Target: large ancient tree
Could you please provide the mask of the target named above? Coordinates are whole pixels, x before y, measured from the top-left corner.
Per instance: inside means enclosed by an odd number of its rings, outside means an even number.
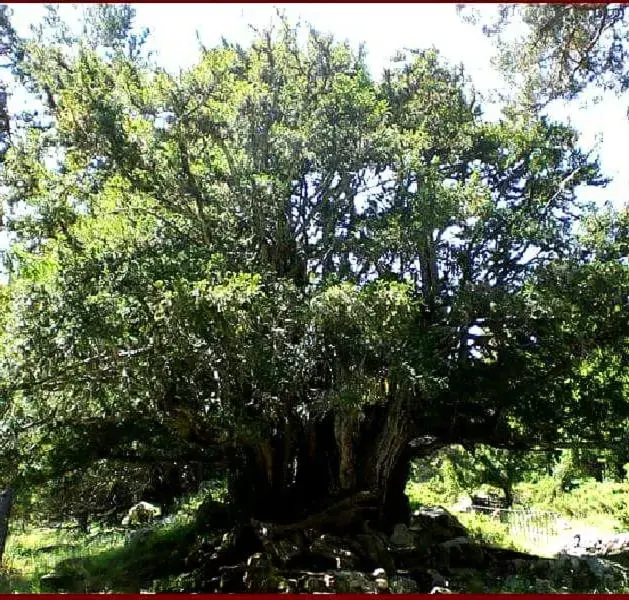
[[[41,100],[38,115],[20,115],[4,159],[2,178],[13,231],[10,282],[2,291],[2,410],[4,478],[17,482],[44,481],[105,461],[164,465],[182,472],[226,473],[232,504],[247,516],[291,522],[362,491],[375,515],[387,522],[404,520],[404,488],[410,459],[450,442],[524,448],[570,441],[609,441],[624,431],[627,415],[627,321],[626,214],[598,214],[576,200],[577,185],[602,183],[595,167],[577,148],[576,133],[561,125],[534,118],[485,123],[461,72],[444,64],[434,51],[417,53],[395,64],[378,80],[368,73],[363,56],[315,31],[300,45],[296,31],[281,22],[246,49],[229,43],[203,51],[198,64],[176,77],[142,61],[138,40],[128,35],[128,14],[112,6],[102,10],[99,33],[75,42],[71,53],[61,34],[21,42],[13,71]]]

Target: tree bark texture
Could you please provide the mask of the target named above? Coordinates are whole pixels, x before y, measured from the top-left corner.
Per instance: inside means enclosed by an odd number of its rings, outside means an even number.
[[[14,498],[13,490],[10,488],[0,492],[0,560],[1,562],[9,531],[9,521]]]
[[[239,449],[235,457],[230,488],[232,503],[239,507],[243,517],[286,524],[302,521],[312,515],[325,514],[328,521],[333,518],[325,511],[333,506],[344,506],[345,515],[339,514],[339,521],[351,519],[349,514],[358,507],[351,502],[346,506],[343,501],[360,496],[360,512],[364,515],[366,499],[370,498],[371,506],[370,518],[388,526],[410,519],[409,504],[404,492],[408,477],[411,457],[409,446],[413,433],[403,401],[393,400],[382,406],[369,407],[367,412],[330,412],[324,417],[304,425],[296,421],[257,444]]]

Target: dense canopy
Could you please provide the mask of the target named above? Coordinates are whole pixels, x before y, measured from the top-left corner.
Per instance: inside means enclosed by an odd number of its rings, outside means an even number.
[[[604,185],[596,163],[581,151],[571,128],[530,114],[486,123],[461,70],[448,65],[435,50],[407,54],[381,75],[369,73],[363,54],[314,30],[302,34],[282,20],[245,48],[229,42],[203,51],[196,65],[175,76],[145,60],[141,39],[131,34],[129,8],[103,4],[92,12],[92,35],[68,41],[59,29],[44,29],[30,41],[11,38],[13,74],[42,104],[14,118],[1,169],[7,228],[12,231],[9,283],[1,287],[0,395],[3,481],[15,486],[88,475],[102,469],[130,478],[138,464],[160,468],[173,494],[188,480],[226,473],[233,504],[254,515],[288,519],[339,496],[369,490],[384,513],[399,511],[410,458],[451,442],[517,448],[608,442],[625,434],[628,416],[628,210],[596,209],[578,200],[579,185]]]

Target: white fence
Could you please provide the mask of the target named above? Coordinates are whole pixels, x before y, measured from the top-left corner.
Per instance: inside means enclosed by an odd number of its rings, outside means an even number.
[[[521,540],[531,547],[544,548],[557,545],[559,540],[565,540],[566,524],[559,514],[549,511],[490,507],[486,506],[472,505],[473,511],[493,518],[507,525],[510,535]]]

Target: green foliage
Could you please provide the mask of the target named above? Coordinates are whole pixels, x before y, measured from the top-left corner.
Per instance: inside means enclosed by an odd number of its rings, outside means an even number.
[[[627,47],[627,12],[615,4],[606,3],[595,5],[580,5],[524,4],[520,5],[500,4],[491,19],[483,24],[483,30],[495,43],[499,51],[496,64],[506,76],[509,83],[522,92],[519,100],[527,108],[538,108],[557,98],[573,98],[591,83],[603,90],[608,89],[625,92],[629,81],[626,67]],[[480,18],[468,9],[463,11],[466,19],[479,23]],[[518,25],[519,31],[515,35],[513,25]]]
[[[519,478],[512,480],[512,491],[517,500],[516,510],[550,511],[552,521],[558,516],[568,523],[573,531],[598,531],[599,535],[626,530],[629,526],[628,513],[629,483],[609,480],[603,482],[597,481],[590,476],[591,459],[610,454],[579,448],[546,455],[535,452],[524,456],[512,452],[511,460],[526,458],[522,463]],[[461,448],[449,448],[437,454],[431,461],[418,461],[406,491],[412,504],[428,506],[442,505],[456,510],[462,495],[470,495],[484,490],[499,491],[501,486],[491,487],[493,472],[501,466],[499,462],[487,472],[485,460],[489,454],[481,453],[476,458],[471,454],[465,454]],[[544,539],[529,539],[526,529],[518,528],[518,517],[516,513],[505,513],[499,520],[492,516],[475,513],[457,512],[457,516],[475,535],[484,540],[533,552],[545,552]],[[557,552],[557,547],[550,541],[550,553]],[[452,458],[466,457],[467,462]],[[557,535],[562,535],[563,525],[558,530]]]
[[[169,524],[156,524],[149,528],[146,534],[127,540],[128,532],[118,527],[90,522],[90,533],[82,533],[75,524],[59,522],[56,527],[45,528],[28,526],[14,518],[11,526],[12,534],[9,538],[0,575],[0,589],[6,592],[36,593],[40,591],[40,580],[42,576],[52,572],[61,577],[66,577],[75,586],[74,591],[82,592],[125,591],[137,593],[141,590],[153,589],[159,582],[176,576],[185,570],[183,561],[188,554],[196,534],[194,519],[197,509],[206,497],[215,493],[220,494],[220,486],[190,496],[181,502]]]
[[[73,40],[53,8],[30,40],[14,40],[16,83],[41,96],[42,107],[17,123],[0,174],[14,241],[10,249],[11,281],[3,295],[0,381],[3,475],[21,491],[36,483],[72,479],[75,499],[94,508],[108,491],[90,484],[100,466],[125,484],[135,472],[158,468],[181,476],[168,484],[171,496],[194,489],[199,466],[217,477],[258,472],[257,485],[282,492],[306,479],[291,466],[317,455],[300,443],[330,415],[353,415],[358,423],[370,411],[402,406],[400,453],[419,435],[443,444],[464,443],[524,448],[561,442],[606,441],[620,437],[629,418],[626,301],[627,269],[618,261],[627,238],[622,215],[601,215],[575,198],[577,185],[604,183],[570,128],[542,119],[514,117],[491,125],[478,118],[464,73],[447,65],[435,50],[420,52],[390,66],[381,82],[368,74],[363,54],[312,30],[301,44],[297,30],[284,21],[261,33],[246,49],[228,42],[203,51],[195,65],[175,77],[147,63],[134,30],[131,7],[90,8],[82,38]],[[598,225],[598,233],[580,236],[573,226],[576,211]],[[491,475],[503,483],[517,477],[517,462]],[[371,436],[365,454],[378,453],[377,436]],[[488,451],[486,467],[502,460],[497,451]]]
[[[551,510],[576,520],[589,521],[599,519],[600,523],[609,526],[610,521],[615,522],[611,525],[618,530],[626,530],[629,525],[629,485],[625,483],[617,483],[609,482],[601,483],[591,479],[584,479],[573,490],[556,493],[552,485],[552,481],[543,481],[522,487],[521,492],[527,504]],[[549,487],[554,493],[548,494]]]
[[[456,516],[467,530],[470,537],[480,542],[493,545],[504,548],[510,548],[518,550],[522,550],[522,546],[519,540],[511,535],[509,525],[490,516],[476,513],[461,513]]]
[[[421,506],[440,506],[444,504],[448,505],[453,503],[457,497],[457,491],[450,487],[441,480],[433,480],[429,484],[416,482],[411,480],[407,485],[406,489],[406,493],[413,508]]]
[[[515,489],[518,484],[534,477],[546,468],[549,462],[549,455],[545,452],[524,452],[507,450],[480,445],[468,451],[461,446],[450,446],[436,453],[433,457],[415,462],[411,485],[418,486],[413,493],[416,498],[432,498],[436,495],[442,497],[441,502],[452,503],[463,493],[469,495],[487,487],[499,492],[511,504],[515,499]]]
[[[60,533],[54,530],[33,530],[27,534],[12,536],[5,563],[5,575],[7,591],[40,592],[40,577],[51,572],[67,580],[74,592],[124,591],[137,593],[142,589],[151,589],[155,580],[181,573],[185,566],[183,562],[194,539],[194,534],[191,525],[176,521],[174,525],[153,530],[149,535],[124,544],[124,533],[107,533],[88,536],[78,533]]]
[[[2,579],[8,593],[12,592],[35,593],[40,591],[40,578],[53,571],[58,563],[69,559],[75,561],[105,552],[124,543],[124,533],[110,532],[100,535],[86,536],[75,529],[45,528],[29,528],[24,531],[15,528],[9,539],[3,560],[4,571]]]

